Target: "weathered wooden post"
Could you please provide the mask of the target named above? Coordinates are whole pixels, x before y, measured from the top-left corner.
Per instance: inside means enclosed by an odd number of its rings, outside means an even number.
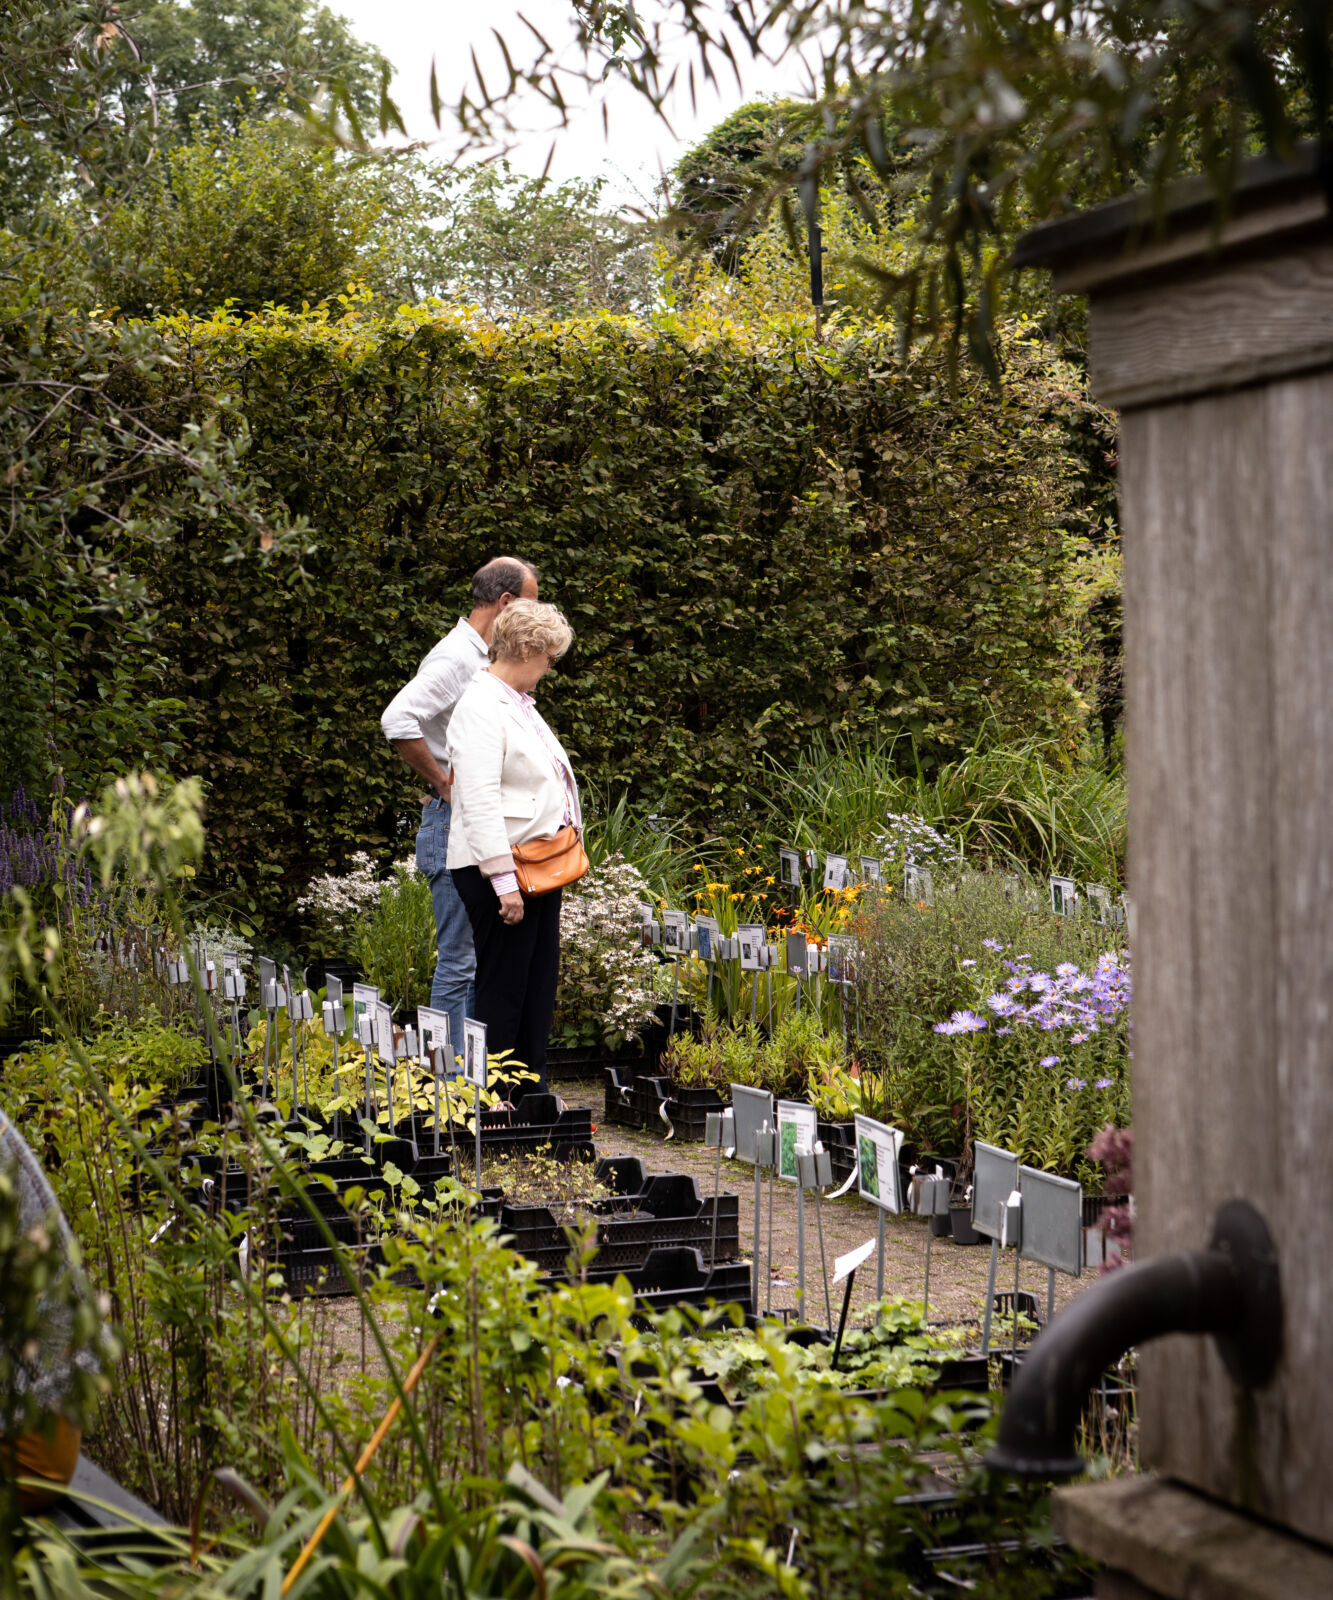
[[[1091,376],[1098,399],[1121,410],[1120,491],[1123,530],[1131,889],[1137,909],[1134,1020],[1136,1257],[1202,1248],[1221,1205],[1243,1198],[1261,1214],[1276,1244],[1283,1309],[1281,1356],[1273,1380],[1246,1390],[1232,1380],[1212,1339],[1172,1335],[1139,1351],[1141,1462],[1154,1476],[1062,1491],[1059,1512],[1070,1541],[1108,1564],[1099,1596],[1333,1597],[1333,706],[1333,176],[1311,151],[1289,165],[1261,159],[1246,166],[1223,226],[1203,186],[1182,186],[1158,216],[1134,197],[1034,231],[1019,246],[1021,264],[1052,268],[1057,290],[1088,294]]]

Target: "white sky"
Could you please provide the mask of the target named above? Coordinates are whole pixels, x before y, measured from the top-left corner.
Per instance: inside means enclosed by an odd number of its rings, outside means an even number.
[[[574,38],[567,0],[412,0],[326,0],[332,10],[346,17],[357,37],[378,47],[397,69],[392,89],[412,138],[437,140],[441,155],[451,154],[456,140],[446,111],[439,131],[430,112],[429,75],[433,55],[439,88],[447,107],[471,81],[470,49],[475,49],[492,91],[508,80],[491,29],[504,36],[518,64],[524,41],[534,42],[517,18],[521,10],[553,45]],[[730,71],[717,90],[704,86],[692,108],[687,87],[676,90],[669,130],[641,97],[622,83],[611,83],[571,118],[570,126],[556,134],[551,173],[556,178],[607,176],[609,198],[633,203],[651,194],[658,175],[730,111],[758,95],[799,95],[808,78],[799,59],[793,57],[776,66],[748,60],[748,53],[738,47],[743,86],[738,88]],[[552,145],[553,114],[537,96],[528,95],[510,115],[527,130],[508,156],[515,168],[533,175],[541,173]],[[610,140],[604,135],[601,104],[605,98],[610,118]]]

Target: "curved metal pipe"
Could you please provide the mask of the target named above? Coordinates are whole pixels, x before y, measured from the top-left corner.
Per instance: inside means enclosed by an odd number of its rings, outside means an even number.
[[[1078,1423],[1099,1374],[1133,1347],[1170,1333],[1214,1334],[1233,1377],[1248,1387],[1259,1387],[1270,1379],[1280,1357],[1282,1330],[1281,1300],[1276,1255],[1261,1216],[1244,1202],[1232,1201],[1219,1211],[1208,1250],[1157,1258],[1107,1276],[1065,1310],[1034,1343],[1018,1371],[1003,1413],[997,1446],[984,1460],[988,1468],[1005,1473],[1046,1478],[1069,1477],[1084,1469],[1076,1448]]]

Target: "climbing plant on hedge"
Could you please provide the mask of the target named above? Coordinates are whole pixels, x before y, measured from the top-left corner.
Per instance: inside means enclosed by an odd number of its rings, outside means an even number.
[[[1061,434],[1069,411],[1085,405],[1072,374],[1033,343],[1010,339],[1006,390],[968,383],[951,395],[941,362],[923,354],[900,366],[887,328],[845,330],[820,346],[797,323],[751,328],[665,316],[652,325],[609,317],[499,329],[435,307],[380,317],[354,299],[328,310],[164,323],[181,366],[160,404],[187,417],[203,395],[229,395],[226,416],[248,429],[250,472],[276,515],[312,530],[300,561],[238,560],[215,523],[189,520],[137,557],[136,569],[154,596],[163,691],[184,704],[169,726],[176,770],[200,772],[211,784],[209,880],[243,879],[262,908],[284,913],[309,877],[364,847],[385,856],[415,826],[414,781],[379,735],[379,712],[465,602],[470,572],[493,552],[514,551],[540,566],[543,595],[566,609],[578,638],[542,697],[590,792],[624,790],[665,813],[704,815],[740,805],[756,780],[758,751],[791,752],[820,729],[908,728],[927,757],[971,742],[981,726],[1073,742],[1080,726],[1080,638],[1063,524],[1076,484]]]

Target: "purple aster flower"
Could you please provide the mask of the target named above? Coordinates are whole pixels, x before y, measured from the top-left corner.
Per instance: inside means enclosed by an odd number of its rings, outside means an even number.
[[[1039,1064],[1042,1068],[1048,1069],[1058,1065],[1060,1061],[1060,1057],[1056,1055],[1049,1055],[1042,1058]]]
[[[1086,1080],[1079,1078],[1072,1077],[1067,1080],[1067,1087],[1072,1090],[1082,1090],[1087,1087]]]
[[[972,967],[976,965],[975,959],[968,958],[962,960],[960,964],[963,967]]]
[[[1000,941],[990,938],[984,938],[982,942],[983,947],[997,953],[1002,952],[1005,947]]]
[[[1102,1077],[1095,1081],[1095,1088],[1099,1090],[1104,1090],[1112,1087],[1113,1081],[1110,1077]]]

